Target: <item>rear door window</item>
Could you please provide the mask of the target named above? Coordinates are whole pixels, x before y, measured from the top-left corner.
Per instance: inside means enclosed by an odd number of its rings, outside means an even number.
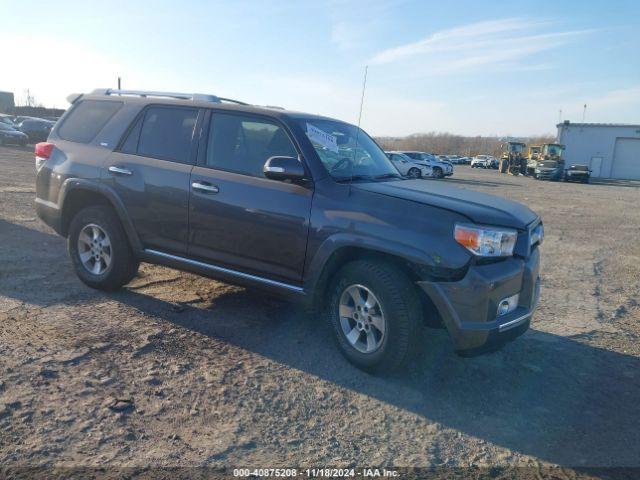
[[[124,102],[93,100],[84,100],[76,105],[58,129],[58,134],[62,139],[79,143],[90,143],[111,118],[122,106]]]
[[[140,155],[173,161],[184,163],[189,163],[193,141],[193,136],[198,113],[198,109],[188,108],[160,107],[151,107],[146,110],[139,137],[137,152]]]

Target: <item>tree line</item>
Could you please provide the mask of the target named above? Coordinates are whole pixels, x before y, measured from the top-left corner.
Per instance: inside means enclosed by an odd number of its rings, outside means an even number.
[[[540,145],[544,143],[550,143],[556,141],[553,135],[513,138],[482,136],[465,136],[446,133],[429,132],[431,133],[414,134],[404,137],[380,137],[375,140],[386,150],[412,150],[440,154],[467,156],[474,156],[480,154],[486,154],[498,157],[502,151],[502,145],[508,141],[520,141],[529,145]]]

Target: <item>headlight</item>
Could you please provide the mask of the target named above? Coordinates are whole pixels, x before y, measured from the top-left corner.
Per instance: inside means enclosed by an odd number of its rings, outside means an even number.
[[[540,169],[536,168],[535,171],[535,173],[540,173],[541,172]]]
[[[536,244],[536,243],[541,244],[542,244],[544,237],[544,228],[542,223],[541,223],[532,231],[530,239],[530,245],[532,246]]]
[[[477,256],[486,257],[501,257],[512,256],[518,233],[514,230],[499,228],[456,223],[454,231],[454,237],[456,241]]]

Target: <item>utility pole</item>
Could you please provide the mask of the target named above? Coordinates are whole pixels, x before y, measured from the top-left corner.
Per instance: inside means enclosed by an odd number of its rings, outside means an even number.
[[[587,104],[584,104],[582,120],[583,124],[585,122],[587,106]]]
[[[562,109],[560,109],[559,112],[559,123],[562,123]]]
[[[120,90],[121,88],[121,78],[119,75],[117,78],[117,89]]]

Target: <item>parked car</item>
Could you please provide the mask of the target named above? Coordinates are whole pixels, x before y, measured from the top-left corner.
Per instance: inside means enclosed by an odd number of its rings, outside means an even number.
[[[417,164],[409,157],[401,153],[392,151],[390,152],[385,152],[394,165],[402,175],[404,175],[412,178],[433,177],[433,170],[430,166]]]
[[[490,167],[490,158],[486,155],[477,155],[471,159],[471,167],[474,168],[485,168],[485,169]]]
[[[331,325],[341,352],[354,364],[369,371],[401,368],[423,344],[423,324],[444,325],[457,351],[469,355],[497,347],[525,332],[539,300],[539,247],[544,233],[540,217],[525,206],[506,199],[440,183],[404,178],[372,138],[356,126],[325,117],[224,101],[215,96],[164,93],[98,90],[88,95],[70,95],[71,107],[51,131],[48,142],[36,144],[36,207],[38,216],[65,238],[75,274],[88,286],[104,290],[116,290],[133,279],[142,261],[199,273],[222,281],[261,288],[304,302]]]
[[[433,170],[433,176],[436,178],[442,178],[453,175],[453,166],[449,163],[440,161],[432,154],[424,152],[414,151],[402,151],[398,153],[402,153],[412,159],[417,164],[431,167]]]
[[[1,123],[14,127],[15,125],[14,121],[12,116],[4,114],[0,114],[0,123]]]
[[[572,164],[565,170],[563,178],[565,182],[574,182],[589,183],[591,170],[589,169],[587,165]]]
[[[42,119],[37,119],[33,118],[22,120],[17,126],[17,128],[28,136],[28,141],[31,143],[46,141],[53,126],[54,122]]]
[[[556,160],[544,160],[538,161],[538,164],[534,171],[534,178],[540,180],[547,180],[558,181],[563,179],[564,169],[564,162]]]
[[[0,121],[0,145],[11,144],[25,146],[28,140],[27,135],[17,130],[13,127],[6,123]]]

